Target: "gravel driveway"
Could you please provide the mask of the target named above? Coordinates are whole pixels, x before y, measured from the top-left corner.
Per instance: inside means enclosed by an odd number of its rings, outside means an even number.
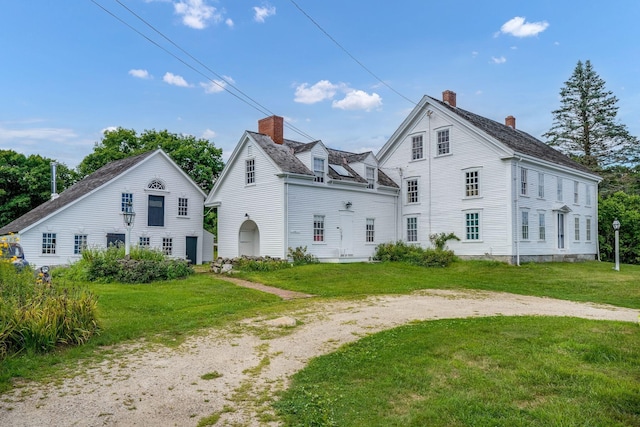
[[[211,330],[204,334],[192,337],[177,348],[149,348],[145,346],[122,348],[114,352],[114,356],[98,365],[79,368],[76,376],[55,384],[28,384],[0,396],[0,426],[195,426],[201,418],[217,413],[222,415],[217,425],[250,426],[278,425],[270,420],[270,396],[285,387],[290,376],[304,367],[311,358],[331,352],[340,346],[366,335],[418,320],[504,315],[533,315],[562,316],[638,322],[639,310],[493,292],[428,290],[407,295],[374,297],[352,302],[311,302],[310,307],[277,319],[248,319],[225,330]]]

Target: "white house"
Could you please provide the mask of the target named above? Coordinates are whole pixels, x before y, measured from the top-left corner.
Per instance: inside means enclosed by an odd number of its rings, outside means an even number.
[[[259,133],[245,131],[205,202],[205,206],[217,209],[218,219],[218,255],[224,257],[244,255],[286,258],[289,248],[306,247],[308,252],[327,262],[344,262],[368,260],[379,243],[397,240],[397,209],[398,185],[379,169],[376,157],[371,152],[358,154],[329,149],[320,141],[304,143],[283,139],[283,117],[272,116],[259,121]]]
[[[461,241],[448,241],[448,245],[458,256],[470,258],[494,258],[509,262],[590,259],[596,258],[598,253],[597,189],[600,178],[582,166],[528,134],[516,129],[514,117],[510,116],[502,124],[456,107],[456,93],[445,90],[442,101],[426,96],[422,99],[378,153],[380,167],[402,188],[397,209],[397,234],[406,242],[428,246],[430,234],[453,232]]]
[[[213,235],[203,230],[203,202],[206,195],[174,161],[163,150],[159,149],[135,156],[111,162],[41,205],[0,229],[0,236],[11,234],[18,238],[24,250],[26,259],[34,266],[69,264],[79,259],[81,250],[86,247],[107,247],[110,243],[124,242],[127,232],[123,219],[124,210],[134,210],[135,218],[130,231],[131,244],[158,248],[171,257],[187,259],[196,264],[213,260]]]

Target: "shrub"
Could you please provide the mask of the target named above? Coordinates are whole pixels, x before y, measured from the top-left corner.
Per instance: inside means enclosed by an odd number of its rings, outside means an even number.
[[[233,260],[233,269],[248,271],[274,271],[286,268],[290,268],[291,264],[287,260],[271,258],[241,257]]]
[[[320,263],[316,256],[307,252],[307,247],[300,246],[293,249],[290,246],[288,249],[288,258],[292,260],[294,265],[300,265]]]
[[[456,258],[453,251],[436,248],[432,248],[424,249],[417,245],[409,245],[401,241],[394,243],[385,243],[381,244],[376,247],[376,252],[373,258],[379,261],[404,262],[416,265],[428,267],[445,267],[451,264]]]

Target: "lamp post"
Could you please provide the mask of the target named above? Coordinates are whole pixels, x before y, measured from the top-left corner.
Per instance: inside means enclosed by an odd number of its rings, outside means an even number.
[[[620,225],[621,225],[617,218],[616,220],[615,218],[612,225],[615,232],[615,265],[614,269],[615,271],[619,271],[620,270],[619,259],[619,233]]]
[[[133,210],[132,203],[128,202],[123,213],[123,217],[124,223],[126,229],[125,240],[125,257],[128,258],[130,254],[130,238],[131,230],[135,217],[135,213]]]

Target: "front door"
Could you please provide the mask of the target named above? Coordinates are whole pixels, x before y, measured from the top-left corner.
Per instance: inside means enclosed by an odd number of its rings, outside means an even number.
[[[192,265],[196,265],[197,261],[197,236],[186,236],[186,258]]]
[[[565,217],[564,213],[558,213],[557,218],[557,224],[558,236],[557,234],[558,242],[558,248],[560,249],[564,249],[565,245]]]
[[[353,212],[340,212],[340,221],[341,249],[340,256],[353,256]]]
[[[239,232],[239,239],[238,256],[260,256],[260,239],[259,230],[256,223],[251,220],[246,220],[241,226]]]

